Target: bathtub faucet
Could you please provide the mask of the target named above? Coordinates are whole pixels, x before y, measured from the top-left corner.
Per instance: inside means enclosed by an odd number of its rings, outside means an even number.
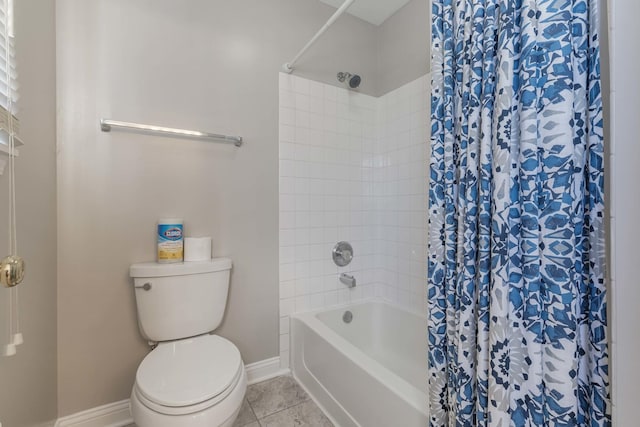
[[[350,288],[352,288],[356,286],[356,280],[354,276],[344,273],[342,273],[339,278],[340,282],[346,285]]]

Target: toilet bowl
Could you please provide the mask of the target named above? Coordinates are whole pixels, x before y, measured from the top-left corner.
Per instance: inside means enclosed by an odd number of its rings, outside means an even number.
[[[149,342],[157,344],[141,363],[137,371],[130,402],[131,413],[137,427],[231,427],[237,417],[243,402],[247,382],[245,368],[238,348],[228,340],[212,333],[221,323],[225,309],[232,263],[227,257],[201,262],[166,264],[151,263],[133,264],[130,269],[130,276],[134,278],[134,285],[140,332]]]
[[[138,369],[131,397],[131,411],[138,427],[224,427],[231,426],[239,413],[246,390],[246,374],[239,351],[230,341],[215,335],[204,335],[194,338],[162,343],[143,360]]]

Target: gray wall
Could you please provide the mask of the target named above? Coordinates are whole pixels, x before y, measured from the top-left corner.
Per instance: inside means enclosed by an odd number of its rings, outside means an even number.
[[[56,413],[56,269],[55,132],[55,28],[53,0],[22,0],[15,2],[17,59],[20,85],[20,106],[21,135],[25,142],[16,161],[18,231],[18,250],[28,263],[25,281],[20,285],[21,325],[25,341],[19,348],[18,354],[9,358],[0,357],[0,421],[4,427],[18,427],[31,426],[55,419]],[[8,237],[7,228],[8,167],[0,178],[0,258],[6,255]],[[0,287],[0,319],[6,320],[8,291]],[[0,346],[6,344],[6,325],[2,324],[0,332]]]
[[[231,339],[240,349],[246,364],[278,355],[278,71],[326,21],[334,9],[314,0],[234,1],[191,0],[188,4],[167,0],[57,0],[58,115],[58,191],[59,417],[128,397],[137,366],[148,350],[137,329],[133,292],[127,269],[130,264],[155,258],[154,232],[156,219],[168,216],[184,216],[187,235],[213,235],[215,255],[232,257],[234,264],[227,314],[219,333]],[[296,74],[336,84],[335,73],[341,70],[356,70],[364,76],[363,91],[374,92],[376,60],[375,26],[349,16],[342,17],[298,65]],[[104,117],[243,135],[247,143],[240,149],[223,145],[114,132],[109,134],[99,132],[98,119]]]
[[[376,88],[375,95],[380,96],[422,76],[430,70],[430,2],[426,0],[412,0],[383,23],[377,31],[377,65]]]
[[[637,223],[640,218],[640,191],[638,185],[640,174],[638,163],[640,156],[640,145],[638,141],[638,122],[640,118],[640,82],[637,77],[640,72],[640,58],[637,45],[640,35],[640,28],[637,24],[637,17],[640,13],[640,3],[634,0],[610,0],[609,5],[610,29],[611,89],[610,164],[612,169],[611,226],[613,240],[611,273],[612,279],[612,312],[613,334],[612,338],[614,425],[623,427],[638,425],[638,405],[637,398],[640,394],[640,371],[637,366],[640,349],[640,335],[638,328],[640,313],[637,306],[640,299],[640,289],[638,278],[640,228]]]

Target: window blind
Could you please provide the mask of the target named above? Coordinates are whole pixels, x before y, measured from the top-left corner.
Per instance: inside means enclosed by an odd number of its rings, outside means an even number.
[[[18,90],[15,45],[14,39],[11,35],[13,30],[12,25],[12,21],[13,17],[11,0],[0,0],[0,143],[8,144],[9,134],[9,114],[13,115],[13,130],[16,135],[19,134],[19,122],[16,116],[17,112]]]

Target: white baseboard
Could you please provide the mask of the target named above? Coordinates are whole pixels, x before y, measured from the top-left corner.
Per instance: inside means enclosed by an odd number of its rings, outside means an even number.
[[[129,399],[105,405],[87,410],[61,418],[56,422],[55,427],[123,427],[133,423],[133,419],[130,414],[129,405]]]
[[[287,375],[290,373],[289,369],[282,369],[280,366],[280,357],[278,356],[272,358],[246,365],[245,367],[247,374],[247,381],[249,385],[264,381],[282,375]]]
[[[109,404],[84,411],[61,418],[55,423],[55,427],[123,427],[133,423],[133,419],[130,414],[129,405],[129,399],[118,402]],[[287,369],[280,369],[280,357],[276,357],[250,364],[245,366],[248,384],[252,384],[267,380],[282,375],[286,375],[291,372]]]

